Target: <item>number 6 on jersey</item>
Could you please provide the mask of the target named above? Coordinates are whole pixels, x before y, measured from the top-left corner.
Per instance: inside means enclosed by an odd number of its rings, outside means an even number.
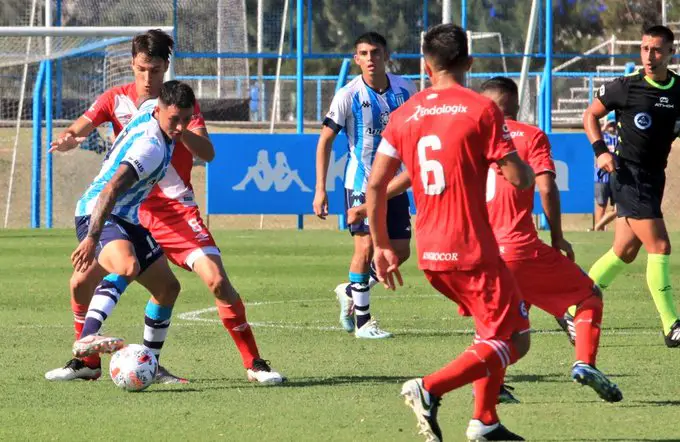
[[[420,167],[420,174],[423,185],[425,195],[438,195],[442,193],[446,186],[443,166],[438,160],[427,159],[427,149],[430,148],[435,151],[439,150],[443,147],[440,138],[435,135],[429,135],[420,138],[417,145],[418,155],[418,159]],[[429,172],[433,172],[434,184],[429,184]]]

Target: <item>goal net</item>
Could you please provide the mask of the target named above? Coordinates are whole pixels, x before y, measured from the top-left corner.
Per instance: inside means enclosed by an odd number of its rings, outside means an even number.
[[[34,177],[40,177],[43,193],[48,185],[44,178],[47,167],[47,135],[45,119],[46,106],[50,107],[53,127],[51,134],[53,139],[73,121],[83,114],[99,95],[109,88],[133,81],[130,65],[130,36],[113,37],[95,36],[51,36],[15,36],[0,38],[0,191],[0,206],[4,227],[26,227],[31,216],[31,203],[36,196],[32,191]],[[104,125],[89,136],[80,149],[52,156],[54,178],[52,182],[52,202],[54,226],[70,226],[77,197],[97,171],[102,157],[87,151],[104,152],[110,145],[112,132]],[[45,75],[46,61],[52,65],[52,96],[49,104],[43,100],[46,84],[39,82]],[[42,146],[41,158],[34,163],[34,148],[37,142]],[[40,126],[44,129],[37,132],[34,118],[38,109],[42,116]],[[41,224],[46,222],[45,203],[37,201],[42,213]],[[51,53],[45,53],[51,45]],[[36,89],[42,83],[42,89]]]

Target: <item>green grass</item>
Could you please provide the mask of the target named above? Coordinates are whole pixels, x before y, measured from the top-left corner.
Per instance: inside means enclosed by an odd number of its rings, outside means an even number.
[[[20,230],[0,232],[0,335],[3,341],[0,368],[0,440],[129,440],[133,439],[266,441],[418,441],[414,417],[398,396],[401,382],[442,367],[471,342],[471,320],[457,316],[455,305],[431,289],[412,260],[405,267],[405,286],[395,293],[375,288],[372,306],[385,329],[397,332],[395,339],[375,342],[356,339],[337,329],[337,311],[332,289],[345,279],[351,247],[348,235],[340,232],[243,231],[217,232],[229,275],[247,302],[250,322],[266,324],[254,327],[262,354],[290,378],[284,387],[263,387],[247,383],[235,348],[212,311],[199,316],[207,323],[181,319],[180,314],[214,306],[210,295],[195,276],[177,269],[183,288],[162,360],[165,366],[193,381],[186,386],[153,386],[140,394],[121,392],[105,376],[98,382],[48,383],[43,372],[64,364],[69,358],[72,330],[68,296],[69,254],[75,246],[73,231],[38,232]],[[645,285],[644,255],[627,268],[607,293],[599,366],[621,386],[625,400],[617,404],[602,404],[592,390],[575,385],[568,378],[574,352],[551,318],[539,311],[531,312],[535,333],[530,354],[509,370],[507,380],[523,403],[499,407],[504,424],[531,440],[665,441],[680,440],[680,427],[677,420],[680,398],[679,351],[666,349],[660,336],[660,323]],[[147,296],[137,285],[127,291],[106,329],[135,343],[141,341],[143,310]],[[439,418],[447,440],[462,440],[472,406],[469,386],[444,397]],[[611,234],[570,234],[580,264],[587,268],[610,244]],[[673,274],[674,286],[679,287],[680,269],[676,263]]]

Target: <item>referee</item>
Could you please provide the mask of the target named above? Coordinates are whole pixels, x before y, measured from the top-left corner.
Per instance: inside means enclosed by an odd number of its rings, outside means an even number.
[[[680,323],[673,300],[669,266],[671,246],[661,210],[661,206],[665,183],[665,170],[672,143],[680,132],[680,76],[669,70],[668,65],[673,55],[674,34],[670,29],[658,25],[647,28],[643,33],[641,45],[642,69],[600,87],[597,97],[585,112],[583,120],[585,130],[597,157],[597,167],[611,173],[610,179],[613,196],[617,206],[617,216],[613,246],[590,269],[589,276],[603,289],[607,288],[618,274],[635,258],[643,245],[648,253],[646,276],[649,289],[662,321],[665,344],[669,347],[680,347]],[[610,111],[615,111],[619,127],[620,144],[612,155],[605,144],[598,120]]]

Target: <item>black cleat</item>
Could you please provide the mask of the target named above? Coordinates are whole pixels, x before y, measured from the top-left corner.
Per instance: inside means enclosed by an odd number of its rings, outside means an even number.
[[[514,388],[508,385],[504,384],[501,386],[498,398],[498,404],[516,404],[521,402],[516,398],[515,398],[513,394]]]
[[[574,317],[566,311],[562,318],[556,317],[555,318],[557,322],[563,331],[567,334],[569,341],[572,345],[576,345],[575,344],[576,333],[574,323]]]
[[[666,346],[670,348],[680,347],[680,320],[677,320],[672,326],[670,331],[664,338]]]
[[[481,421],[472,419],[469,424],[466,435],[469,442],[494,441],[524,441],[525,439],[518,435],[510,431],[499,422],[493,425],[488,426],[483,424]]]

